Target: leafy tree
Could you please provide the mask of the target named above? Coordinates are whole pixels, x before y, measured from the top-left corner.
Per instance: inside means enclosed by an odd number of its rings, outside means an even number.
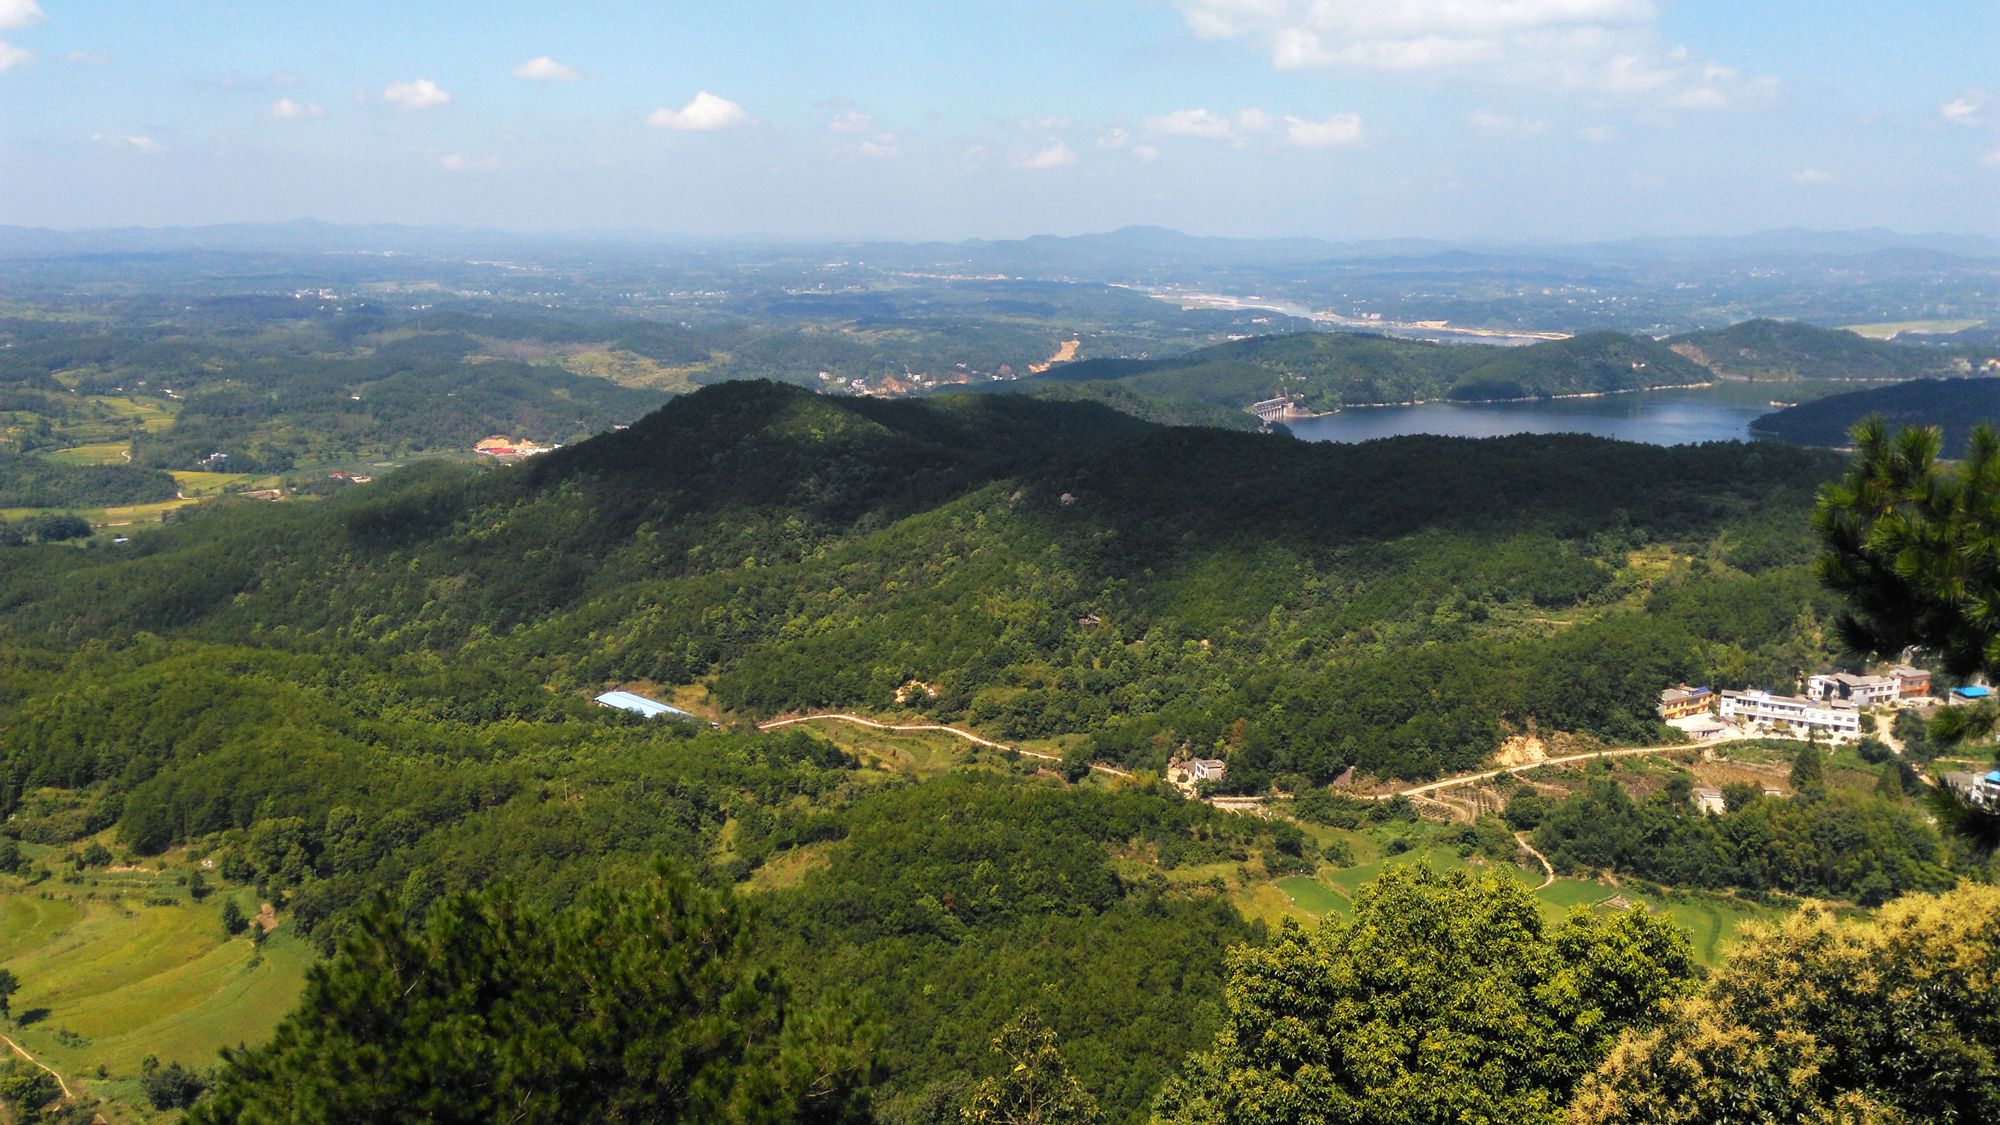
[[[1310,932],[1288,922],[1269,947],[1232,950],[1224,1029],[1159,1095],[1155,1120],[1173,1125],[1291,1123],[1422,1125],[1475,1121],[1557,1123],[1573,1085],[1595,1068],[1621,1030],[1652,1025],[1693,986],[1694,966],[1686,937],[1669,921],[1640,910],[1605,919],[1579,909],[1558,924],[1545,924],[1535,900],[1515,879],[1409,866],[1390,870],[1357,897],[1352,922],[1329,918]]]
[[[960,1116],[964,1125],[1094,1125],[1102,1119],[1099,1107],[1087,1089],[1071,1074],[1059,1051],[1054,1032],[1045,1025],[1034,1008],[1023,1010],[994,1037],[991,1049],[1001,1057],[1005,1074],[983,1078],[973,1091]]]
[[[19,988],[19,980],[10,970],[0,969],[0,1018],[11,1018],[11,1000]]]
[[[1816,745],[1809,743],[1799,747],[1794,753],[1789,776],[1790,783],[1795,791],[1803,795],[1817,795],[1823,793],[1825,785],[1824,754]]]
[[[221,907],[220,918],[225,937],[234,937],[246,928],[248,921],[241,908],[233,897],[225,899]]]
[[[208,1086],[203,1076],[174,1062],[162,1067],[157,1057],[149,1055],[141,1064],[141,1090],[153,1107],[160,1110],[185,1108],[193,1104]]]
[[[1810,906],[1777,925],[1746,927],[1730,961],[1705,995],[1679,1002],[1662,1026],[1630,1032],[1579,1091],[1570,1116],[1571,1125],[1694,1125],[1712,1122],[1984,1122],[2000,1120],[2000,1010],[1993,1002],[1992,982],[2000,971],[2000,888],[1968,884],[1940,895],[1915,895],[1896,900],[1867,920],[1843,919],[1830,910]]]
[[[1879,417],[1864,421],[1852,431],[1857,455],[1845,478],[1823,490],[1813,519],[1825,549],[1816,566],[1822,581],[1849,602],[1837,623],[1841,639],[1854,650],[1890,657],[1914,647],[1932,652],[1953,677],[2000,680],[2000,435],[1985,425],[1973,429],[1962,461],[1955,468],[1939,460],[1942,437],[1937,427],[1908,428],[1892,435]],[[1977,848],[1989,851],[2000,838],[2000,812],[1978,808],[1942,787],[1938,799],[1944,820]],[[1933,734],[1948,742],[1991,733],[1999,711],[1946,709],[1933,724]]]
[[[440,900],[421,929],[406,925],[385,906],[366,915],[332,961],[314,967],[301,1004],[263,1048],[227,1052],[216,1092],[192,1111],[191,1121],[300,1120],[839,1122],[862,1120],[870,1062],[855,1028],[790,1006],[786,986],[755,955],[740,904],[662,866],[635,890],[597,890],[575,905],[552,914],[525,908],[510,891]]]
[[[35,1125],[53,1119],[46,1109],[62,1095],[55,1077],[43,1070],[9,1054],[0,1064],[0,1103],[11,1107],[14,1121],[22,1125]],[[63,1115],[58,1112],[55,1117],[59,1118]]]

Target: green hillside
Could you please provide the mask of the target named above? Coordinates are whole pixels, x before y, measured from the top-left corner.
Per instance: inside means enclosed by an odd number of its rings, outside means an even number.
[[[1750,426],[1754,433],[1794,444],[1834,448],[1847,447],[1852,427],[1870,416],[1880,417],[1892,430],[1921,426],[1941,429],[1945,457],[1962,457],[1973,429],[1979,425],[2000,425],[2000,380],[1985,377],[1944,380],[1927,379],[1835,395],[1758,417]]]
[[[1512,349],[1437,344],[1353,333],[1304,333],[1233,341],[1160,361],[1098,360],[1061,365],[1042,377],[1018,385],[1115,383],[1151,398],[1191,400],[1239,409],[1282,392],[1298,395],[1304,408],[1322,412],[1343,406],[1441,399],[1474,400],[1588,394],[1705,382],[1710,376],[1704,369],[1647,338],[1600,332]]]
[[[1823,328],[1800,322],[1758,319],[1715,330],[1689,333],[1670,338],[1666,343],[1680,354],[1727,376],[1756,379],[1817,379],[1891,381],[1965,374],[1963,358],[1955,351],[1867,338],[1849,330]]]
[[[1023,1010],[1038,1009],[1111,1122],[1139,1122],[1170,1074],[1220,1027],[1227,947],[1266,940],[1259,923],[1366,909],[1368,880],[1420,855],[1451,871],[1504,870],[1520,856],[1507,825],[1422,823],[1410,802],[1349,802],[1322,787],[1353,767],[1362,781],[1467,770],[1528,729],[1559,745],[1659,742],[1655,693],[1673,680],[1774,683],[1822,660],[1832,606],[1808,573],[1807,510],[1834,457],[1780,446],[1644,447],[1569,436],[1316,445],[1265,435],[1155,426],[1095,404],[980,394],[885,402],[747,382],[701,389],[618,431],[515,466],[417,465],[308,506],[219,501],[120,547],[9,546],[0,575],[0,890],[35,902],[0,912],[0,953],[36,1014],[22,1038],[122,1122],[146,1094],[144,1055],[196,1064],[233,1030],[256,1040],[296,989],[301,961],[455,906],[457,893],[505,885],[526,926],[647,881],[656,858],[748,903],[751,947],[805,1023],[870,1047],[877,1121],[946,1121],[990,1063],[990,1038]],[[1804,816],[1711,847],[1700,904],[1653,894],[1699,924],[1702,956],[1718,958],[1751,892],[1863,893],[1853,872],[1738,863],[1841,828]],[[1910,859],[1870,882],[1866,894],[1921,889],[1940,877],[1935,837],[1866,775],[1834,779]],[[1588,865],[1641,872],[1688,860],[1622,837],[1526,904],[1533,918],[1584,902],[1596,926],[1630,915],[1586,880]],[[1227,761],[1227,789],[1296,794],[1269,820],[1184,800],[1157,781],[1169,756],[1193,750]],[[842,729],[757,732],[750,721],[824,707],[910,723],[953,722],[1032,753]],[[588,702],[611,684],[674,699],[721,724],[648,722]],[[219,926],[222,900],[272,904],[276,928],[260,953]],[[1626,772],[1640,794],[1701,764],[1692,755]],[[1540,779],[1552,803],[1598,776],[1567,767]],[[1648,817],[1679,815],[1672,792],[1644,798]],[[303,1002],[332,1003],[316,974]]]

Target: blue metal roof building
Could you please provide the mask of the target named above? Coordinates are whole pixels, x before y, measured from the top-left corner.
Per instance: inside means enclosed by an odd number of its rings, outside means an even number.
[[[1976,685],[1952,688],[1952,694],[1966,699],[1983,699],[1988,697],[1993,693],[1989,687]]]
[[[594,701],[601,705],[638,714],[648,718],[655,718],[665,715],[688,719],[697,719],[695,715],[673,706],[626,691],[609,691],[595,697]]]

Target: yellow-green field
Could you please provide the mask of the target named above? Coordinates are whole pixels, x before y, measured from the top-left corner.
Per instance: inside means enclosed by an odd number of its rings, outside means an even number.
[[[221,903],[232,894],[247,915],[258,905],[246,890],[223,887],[196,903],[169,872],[88,872],[81,884],[49,879],[35,886],[12,876],[0,877],[0,963],[21,981],[8,1034],[42,1062],[57,1070],[85,1102],[102,1095],[136,1104],[139,1064],[148,1056],[199,1068],[213,1064],[221,1047],[263,1041],[295,1003],[314,954],[281,923],[260,949],[246,936],[225,939],[220,920]],[[112,1121],[140,1119],[133,1111],[109,1104],[100,1110]]]
[[[263,475],[248,473],[223,473],[185,470],[171,470],[170,474],[179,486],[184,498],[204,498],[220,495],[226,492],[275,488],[282,484],[281,478],[275,475]]]
[[[1777,919],[1781,911],[1718,895],[1652,896],[1583,879],[1561,878],[1533,892],[1545,916],[1553,922],[1579,905],[1606,912],[1642,905],[1669,915],[1690,937],[1696,959],[1704,965],[1715,966],[1744,922]],[[1449,848],[1420,848],[1380,861],[1324,871],[1315,876],[1288,876],[1261,887],[1251,886],[1237,897],[1246,914],[1274,922],[1281,916],[1311,921],[1328,914],[1350,917],[1355,894],[1389,867],[1423,862],[1440,869],[1464,868],[1473,864]],[[1488,869],[1505,871],[1529,887],[1538,887],[1544,876],[1513,865],[1487,864]],[[1275,895],[1283,905],[1275,916],[1269,911]]]
[[[159,522],[165,513],[202,502],[198,496],[144,504],[103,508],[79,509],[52,509],[18,508],[0,509],[0,518],[18,520],[47,511],[72,511],[96,528],[113,528],[142,523]]]
[[[1961,331],[1981,325],[1985,321],[1978,319],[1941,319],[1849,325],[1843,327],[1847,330],[1869,338],[1888,339],[1900,333],[1951,333]]]
[[[47,459],[60,464],[77,466],[116,465],[129,461],[130,443],[121,441],[84,445],[51,451],[41,455]]]

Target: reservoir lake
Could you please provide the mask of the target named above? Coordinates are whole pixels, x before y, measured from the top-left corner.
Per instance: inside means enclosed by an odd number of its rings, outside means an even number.
[[[1582,433],[1620,440],[1665,445],[1750,439],[1749,422],[1775,409],[1769,401],[1798,390],[1797,384],[1723,382],[1708,387],[1635,392],[1591,397],[1488,403],[1427,402],[1420,405],[1348,408],[1319,418],[1290,420],[1284,423],[1300,440],[1347,443],[1414,434],[1472,437],[1491,437],[1525,433]]]

